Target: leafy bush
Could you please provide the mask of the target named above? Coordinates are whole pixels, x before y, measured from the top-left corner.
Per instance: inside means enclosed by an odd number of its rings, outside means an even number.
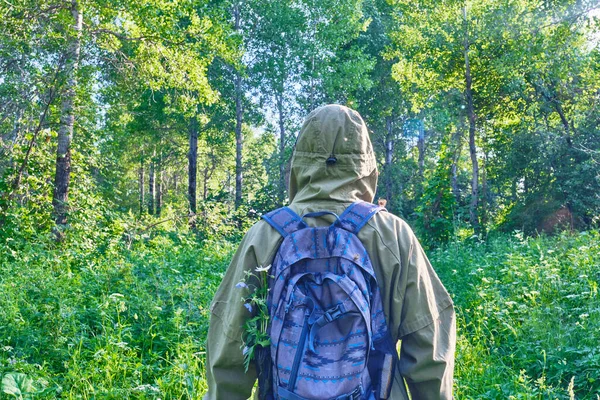
[[[150,227],[157,221],[113,213],[97,204],[86,213],[73,213],[66,240],[57,245],[48,229],[35,232],[35,219],[26,216],[18,226],[18,216],[9,216],[12,225],[6,225],[0,239],[0,375],[2,382],[0,393],[17,398],[159,398],[196,399],[207,389],[204,374],[205,341],[209,318],[208,306],[236,245],[221,239],[228,236],[236,241],[254,217],[243,209],[216,232],[206,228],[199,236],[178,225],[188,222],[174,220]],[[445,245],[431,252],[431,260],[454,299],[457,308],[458,338],[456,373],[456,399],[538,399],[596,399],[600,392],[600,350],[600,302],[597,291],[600,278],[600,233],[591,231],[578,234],[562,234],[555,237],[526,238],[521,234],[497,234],[484,243],[470,239]],[[217,208],[213,209],[214,224],[223,224]],[[7,234],[7,226],[25,227]]]
[[[2,393],[16,395],[17,391],[38,398],[199,398],[205,389],[204,372],[204,345],[207,329],[210,300],[222,277],[233,247],[226,242],[207,241],[201,246],[194,235],[172,231],[154,232],[127,243],[119,232],[126,223],[108,225],[92,242],[70,233],[68,242],[58,249],[52,240],[22,241],[5,238],[0,253],[0,334],[0,375],[6,379],[2,386]],[[81,246],[68,245],[76,240]]]
[[[555,238],[527,238],[518,232],[511,236],[503,235],[492,239],[487,243],[466,243],[452,244],[431,254],[432,262],[455,301],[458,319],[458,335],[456,376],[456,397],[480,399],[531,399],[535,398],[570,399],[596,399],[600,394],[600,348],[600,300],[598,289],[600,278],[600,235],[596,230],[572,235],[564,233]]]

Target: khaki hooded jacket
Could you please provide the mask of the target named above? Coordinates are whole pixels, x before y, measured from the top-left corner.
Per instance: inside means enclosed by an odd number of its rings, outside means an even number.
[[[381,290],[385,315],[392,334],[399,343],[400,354],[398,367],[390,399],[397,400],[408,399],[407,389],[413,399],[452,399],[455,340],[455,315],[452,301],[433,269],[411,229],[404,221],[388,212],[378,212],[358,234],[369,254]],[[292,159],[289,186],[290,207],[299,215],[315,211],[332,211],[339,215],[353,202],[360,200],[373,202],[378,176],[375,157],[365,123],[357,112],[340,105],[328,105],[315,110],[308,115],[300,132]],[[263,220],[250,228],[241,243],[211,304],[211,317],[207,343],[206,367],[208,390],[205,399],[232,400],[249,398],[256,380],[256,371],[251,368],[244,372],[241,340],[244,322],[251,316],[241,301],[241,291],[234,286],[243,279],[246,271],[271,264],[281,241],[280,234]],[[325,225],[331,223],[326,216],[318,219],[309,219],[308,224]],[[326,165],[326,159],[333,154],[338,159],[334,165]]]

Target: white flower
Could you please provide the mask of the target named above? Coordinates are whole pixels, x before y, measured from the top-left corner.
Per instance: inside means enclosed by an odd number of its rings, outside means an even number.
[[[269,270],[271,267],[271,265],[269,265],[264,267],[260,266],[255,269],[256,272],[265,272],[269,271]]]
[[[132,389],[134,390],[137,391],[148,391],[158,393],[160,393],[160,389],[158,387],[149,384],[145,384],[136,387]]]

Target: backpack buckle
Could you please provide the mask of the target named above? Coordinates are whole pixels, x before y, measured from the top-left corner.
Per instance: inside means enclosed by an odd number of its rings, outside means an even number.
[[[360,400],[363,391],[361,386],[357,386],[351,393],[340,396],[335,399],[336,400]]]
[[[345,306],[344,306],[342,302],[333,308],[328,310],[324,313],[324,315],[328,322],[332,322],[333,320],[337,319],[343,314],[346,312]]]
[[[361,396],[362,392],[361,388],[359,385],[349,396],[349,400],[359,400]]]

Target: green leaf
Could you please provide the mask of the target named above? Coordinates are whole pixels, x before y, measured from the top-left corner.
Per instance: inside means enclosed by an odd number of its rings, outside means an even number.
[[[21,373],[8,373],[3,377],[2,382],[2,392],[13,396],[19,399],[30,398],[28,395],[33,394],[37,392],[37,388],[35,387],[34,382],[30,377],[25,374]]]

